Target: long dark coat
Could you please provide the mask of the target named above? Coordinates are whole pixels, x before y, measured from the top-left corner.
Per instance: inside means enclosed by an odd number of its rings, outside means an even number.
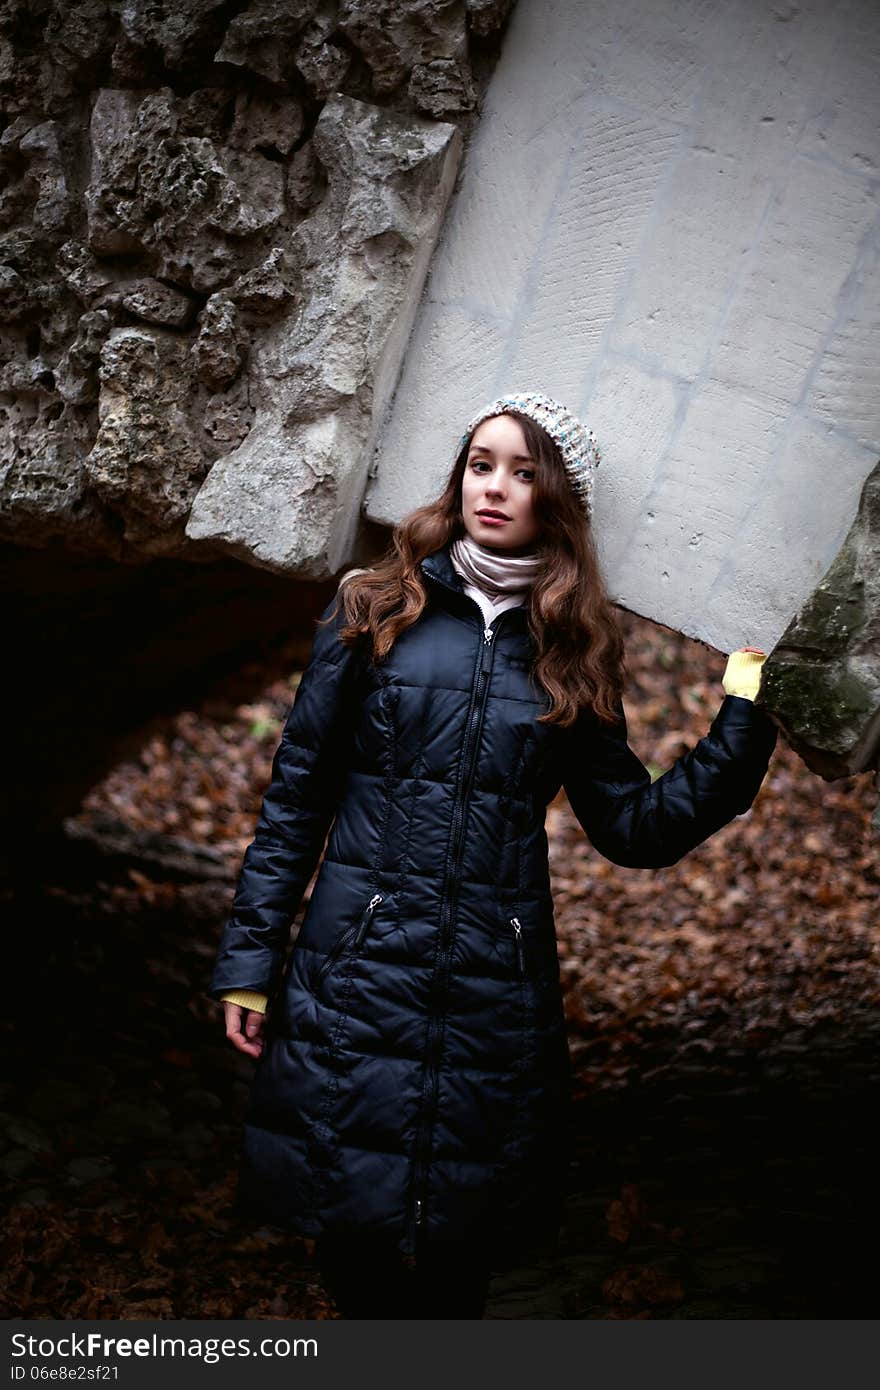
[[[418,622],[399,636],[385,662],[374,668],[362,642],[347,647],[337,637],[345,615],[319,629],[282,734],[253,840],[247,852],[207,993],[246,987],[270,995],[264,1050],[257,1063],[245,1123],[239,1199],[247,1213],[306,1236],[355,1228],[388,1234],[404,1255],[413,1255],[417,1230],[435,1239],[486,1239],[499,1265],[554,1233],[560,1221],[569,1153],[569,1067],[548,867],[545,808],[562,786],[593,847],[617,864],[650,868],[670,865],[753,803],[778,734],[770,715],[746,698],[726,695],[708,733],[655,782],[628,744],[625,720],[612,730],[586,711],[569,730],[535,721],[550,702],[528,673],[532,648],[524,607],[505,610],[487,627],[443,548],[421,562],[430,599]],[[332,824],[325,855],[299,934],[285,963],[289,929]]]

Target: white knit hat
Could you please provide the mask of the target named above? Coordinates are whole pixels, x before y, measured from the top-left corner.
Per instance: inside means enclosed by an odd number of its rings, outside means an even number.
[[[529,416],[553,438],[560,450],[569,479],[588,516],[591,512],[592,489],[595,470],[600,462],[601,456],[594,432],[589,429],[561,403],[540,392],[517,392],[499,397],[482,408],[469,422],[459,441],[457,454],[477,427],[485,419],[515,409]]]

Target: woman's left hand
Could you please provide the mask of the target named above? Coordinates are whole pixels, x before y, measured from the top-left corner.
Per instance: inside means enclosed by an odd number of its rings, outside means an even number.
[[[766,653],[752,646],[747,646],[730,653],[722,679],[722,686],[726,694],[735,695],[754,700],[760,686],[761,672],[764,662],[754,663],[750,662],[744,663],[737,660],[740,655],[746,654],[757,655],[766,659]]]

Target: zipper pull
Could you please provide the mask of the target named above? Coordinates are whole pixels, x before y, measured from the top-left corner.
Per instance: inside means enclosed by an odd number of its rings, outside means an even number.
[[[415,1219],[416,1225],[420,1224],[422,1219],[422,1202],[421,1198],[416,1198],[415,1203]]]
[[[520,974],[525,974],[525,967],[524,950],[521,924],[518,918],[514,916],[509,919],[514,928],[518,966]]]
[[[362,943],[367,931],[371,917],[376,906],[383,901],[383,894],[375,894],[370,901],[364,912],[355,938],[355,946],[359,948]]]
[[[490,627],[484,627],[481,664],[480,669],[481,674],[485,675],[489,670],[491,662],[492,644],[494,633]]]
[[[488,626],[484,626],[484,642],[487,644],[491,643],[494,635],[492,629]]]

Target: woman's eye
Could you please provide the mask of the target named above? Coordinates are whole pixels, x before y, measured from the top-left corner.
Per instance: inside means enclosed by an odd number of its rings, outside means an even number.
[[[472,459],[469,464],[470,468],[477,472],[489,468],[488,461],[481,459]],[[527,468],[516,469],[518,475],[524,478],[525,481],[530,482],[534,480],[535,474],[535,470]]]

